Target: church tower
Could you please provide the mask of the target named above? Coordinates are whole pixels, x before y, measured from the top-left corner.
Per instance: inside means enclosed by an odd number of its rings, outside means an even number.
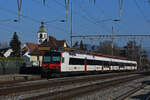
[[[45,27],[44,26],[44,22],[41,22],[41,26],[39,27],[38,34],[38,44],[40,44],[47,39],[47,32]]]

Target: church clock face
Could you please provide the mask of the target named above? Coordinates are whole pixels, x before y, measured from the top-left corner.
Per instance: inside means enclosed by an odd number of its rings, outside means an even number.
[[[40,43],[42,43],[42,40],[39,40]]]

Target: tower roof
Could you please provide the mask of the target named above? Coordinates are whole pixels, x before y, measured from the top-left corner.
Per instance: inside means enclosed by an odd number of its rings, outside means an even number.
[[[45,26],[44,27],[44,22],[41,22],[41,26],[39,28],[38,32],[47,32]]]

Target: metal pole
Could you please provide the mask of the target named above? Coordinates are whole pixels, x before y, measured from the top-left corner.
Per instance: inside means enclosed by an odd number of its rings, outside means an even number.
[[[65,8],[66,12],[65,10],[66,14],[66,23],[68,20],[68,5],[66,0],[65,1]]]
[[[121,20],[122,9],[123,3],[124,0],[118,0],[119,2],[119,20]]]
[[[18,22],[20,22],[20,15],[22,4],[22,0],[17,0],[18,12]]]
[[[71,26],[70,29],[71,27],[70,32],[70,45],[72,48],[72,0],[71,2],[71,24],[70,24]]]
[[[142,68],[142,64],[141,59],[142,61],[142,54],[141,56],[142,52],[141,54],[142,50],[142,38],[140,41],[140,46],[139,55],[140,53],[139,58],[139,67],[140,71]]]
[[[114,40],[114,29],[112,25],[112,56],[115,54],[113,54],[114,42],[113,44]]]
[[[135,52],[134,49],[134,41],[132,41],[132,60],[134,60],[134,56],[135,56],[133,52]]]
[[[44,6],[46,1],[44,0],[43,0],[43,1]]]
[[[121,19],[121,2],[122,1],[118,0],[119,2],[119,19]]]

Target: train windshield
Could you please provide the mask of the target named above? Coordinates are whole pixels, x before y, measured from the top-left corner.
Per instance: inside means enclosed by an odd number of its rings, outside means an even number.
[[[48,52],[50,53],[46,53],[43,57],[43,63],[57,64],[60,64],[61,56],[61,54],[60,53]]]

